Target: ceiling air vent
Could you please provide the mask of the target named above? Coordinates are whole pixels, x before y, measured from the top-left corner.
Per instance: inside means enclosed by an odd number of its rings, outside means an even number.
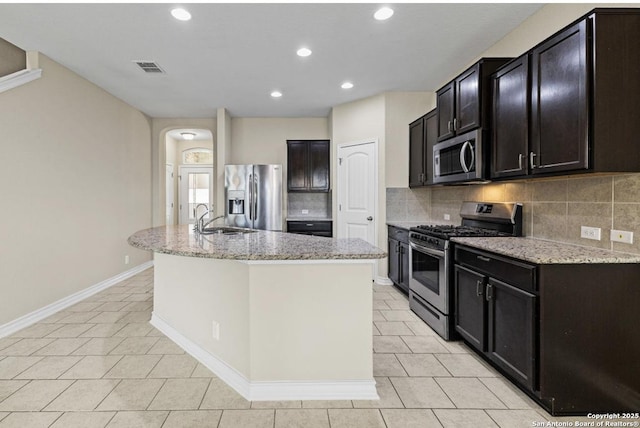
[[[133,61],[146,73],[164,73],[164,69],[163,71],[155,62],[151,61],[142,60],[140,61]]]

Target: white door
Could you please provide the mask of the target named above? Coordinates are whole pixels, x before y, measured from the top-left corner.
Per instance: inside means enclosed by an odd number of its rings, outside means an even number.
[[[213,208],[213,167],[193,166],[180,166],[179,185],[180,212],[179,214],[180,224],[194,224],[197,218],[205,212],[205,208],[199,208],[196,214],[196,207],[200,204],[205,204],[209,209]]]
[[[347,144],[338,146],[338,181],[337,192],[338,206],[337,237],[342,238],[361,238],[376,246],[376,211],[377,177],[377,142],[368,142],[356,144]]]
[[[165,175],[166,179],[166,217],[165,224],[170,225],[174,224],[174,206],[175,202],[174,185],[174,169],[173,164],[167,163],[166,166],[166,171]]]

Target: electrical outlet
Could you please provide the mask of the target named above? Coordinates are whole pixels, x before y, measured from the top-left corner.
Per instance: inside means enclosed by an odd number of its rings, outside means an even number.
[[[581,238],[583,238],[595,240],[601,240],[601,228],[582,226],[581,227]]]
[[[451,217],[450,218],[450,214],[444,214],[444,220],[449,221]]]
[[[125,265],[128,265],[130,261],[129,255],[125,255],[124,260]]]
[[[300,213],[305,214],[309,214],[309,210],[305,209],[304,209],[300,211],[302,212]]]
[[[612,229],[611,232],[610,240],[612,241],[630,244],[634,243],[633,242],[633,232],[628,231],[616,230]]]
[[[218,340],[219,340],[220,336],[220,326],[218,322],[214,321],[212,321],[212,335],[213,339]]]

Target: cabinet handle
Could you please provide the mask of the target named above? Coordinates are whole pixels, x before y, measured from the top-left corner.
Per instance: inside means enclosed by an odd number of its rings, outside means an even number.
[[[311,227],[312,227],[315,225],[311,223],[310,224],[306,224],[306,226]]]
[[[478,255],[477,258],[479,260],[485,262],[490,262],[491,260],[490,258]]]
[[[478,280],[476,286],[476,290],[477,296],[482,296],[483,294],[483,282],[482,280]]]
[[[521,170],[523,169],[523,160],[524,156],[521,152],[518,156],[518,162],[520,171]]]
[[[490,284],[488,284],[486,290],[486,300],[489,301],[493,299],[493,286]]]
[[[447,127],[449,132],[452,132],[452,125],[451,121],[448,121],[448,123]]]
[[[457,118],[454,118],[453,121],[453,131],[457,131]]]
[[[537,155],[534,152],[530,152],[529,157],[530,165],[531,169],[532,169],[536,168],[534,159]]]

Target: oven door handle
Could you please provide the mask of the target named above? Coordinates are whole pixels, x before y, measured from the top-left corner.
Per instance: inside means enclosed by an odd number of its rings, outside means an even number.
[[[416,250],[436,257],[440,257],[440,258],[444,257],[444,251],[432,249],[418,245],[412,242],[409,243],[409,244],[411,248],[415,249]]]

